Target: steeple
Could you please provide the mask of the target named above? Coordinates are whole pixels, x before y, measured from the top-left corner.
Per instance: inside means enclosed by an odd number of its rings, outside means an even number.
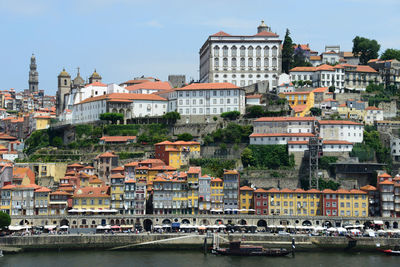
[[[38,79],[38,75],[36,61],[35,55],[32,53],[30,65],[29,78],[28,82],[29,84],[29,91],[30,93],[37,92],[38,90],[38,83],[39,83]]]
[[[84,79],[80,76],[80,69],[81,68],[77,67],[77,75],[75,79],[73,81],[73,88],[82,87],[83,87],[85,83]]]

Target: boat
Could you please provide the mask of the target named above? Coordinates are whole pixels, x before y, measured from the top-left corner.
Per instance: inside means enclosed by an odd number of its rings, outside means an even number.
[[[400,256],[400,248],[399,246],[395,246],[393,250],[391,249],[379,249],[380,245],[379,243],[375,245],[377,246],[377,247],[379,251],[380,251],[386,254],[387,255]]]
[[[285,256],[291,253],[293,251],[290,251],[284,248],[272,248],[268,249],[261,247],[263,246],[242,245],[240,241],[234,241],[229,243],[229,248],[213,248],[211,252],[212,254],[219,255],[224,255],[247,256],[270,256],[274,257],[279,256]]]

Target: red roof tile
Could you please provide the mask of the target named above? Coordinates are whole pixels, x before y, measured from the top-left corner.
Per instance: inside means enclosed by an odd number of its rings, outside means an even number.
[[[231,35],[225,32],[221,31],[218,32],[210,36],[218,37],[219,36],[231,36]]]
[[[255,120],[253,121],[258,122],[282,122],[286,121],[290,122],[297,121],[314,121],[317,119],[314,117],[262,117]]]
[[[239,87],[231,83],[192,83],[192,84],[185,86],[186,87],[176,89],[177,91],[188,90],[217,90],[236,89],[240,89]]]
[[[319,124],[324,125],[343,125],[341,124],[346,125],[362,125],[361,123],[353,122],[354,121],[340,120],[318,120]]]

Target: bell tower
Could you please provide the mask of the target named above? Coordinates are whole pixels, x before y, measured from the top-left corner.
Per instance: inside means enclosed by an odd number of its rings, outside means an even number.
[[[29,76],[29,82],[28,80],[29,86],[29,93],[38,92],[39,88],[38,87],[39,82],[38,79],[38,74],[37,70],[36,59],[34,54],[32,54],[31,58]]]
[[[71,77],[68,72],[66,72],[64,68],[63,70],[58,76],[58,88],[56,98],[56,114],[59,115],[65,108],[65,98],[64,100],[66,94],[70,93],[71,89]]]

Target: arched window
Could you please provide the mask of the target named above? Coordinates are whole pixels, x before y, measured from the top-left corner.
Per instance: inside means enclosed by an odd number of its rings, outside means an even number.
[[[231,49],[231,55],[232,57],[236,57],[237,55],[237,50],[236,46],[232,46]]]
[[[240,65],[241,67],[245,67],[245,58],[241,58],[240,61]]]
[[[246,48],[243,46],[241,46],[240,49],[240,56],[243,57],[245,56],[245,52]]]
[[[258,46],[256,48],[256,55],[257,57],[261,57],[261,48],[262,47]]]
[[[258,58],[256,60],[256,65],[257,67],[261,67],[261,60],[262,59]]]
[[[269,66],[269,58],[264,58],[264,66],[267,67]]]
[[[251,67],[253,66],[253,58],[249,58],[248,61],[248,66]]]
[[[251,57],[253,56],[253,48],[251,45],[248,49],[248,56]]]
[[[219,67],[219,58],[215,58],[214,61],[214,63],[215,67]]]
[[[216,46],[214,48],[214,56],[217,56],[215,57],[219,56],[219,48],[220,47]]]
[[[67,79],[64,79],[64,85],[67,85]]]
[[[223,58],[223,67],[227,67],[228,65],[228,59],[227,58]]]
[[[232,67],[237,67],[237,62],[236,58],[232,58]]]
[[[229,47],[225,46],[223,48],[223,56],[226,57],[228,56],[228,48]]]
[[[278,59],[274,58],[272,60],[272,67],[277,67],[277,60]]]
[[[269,56],[270,50],[268,46],[265,46],[264,49],[264,57],[269,57],[270,55]]]
[[[278,49],[275,45],[272,49],[272,56],[275,57],[276,57],[278,53]]]

